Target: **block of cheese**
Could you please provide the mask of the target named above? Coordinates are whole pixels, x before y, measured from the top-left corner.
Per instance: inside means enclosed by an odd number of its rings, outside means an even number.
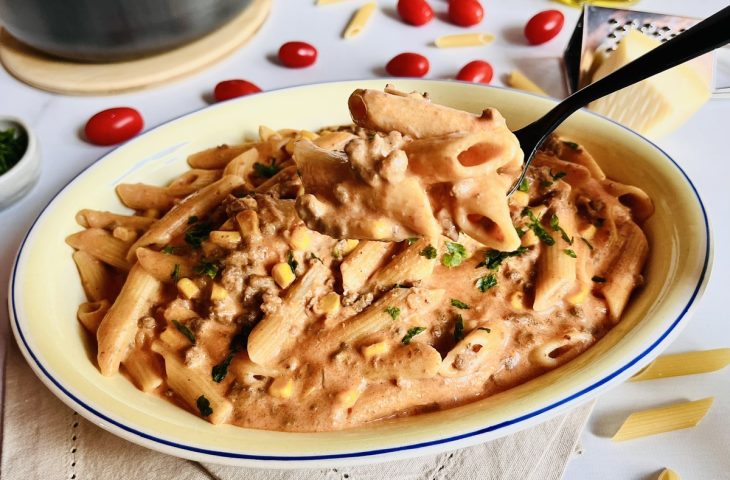
[[[588,104],[590,109],[602,114],[651,138],[658,138],[667,134],[682,124],[710,98],[711,93],[708,80],[689,64],[685,63]],[[659,41],[632,29],[620,42],[616,50],[604,59],[593,75],[593,82],[598,80],[660,45]]]

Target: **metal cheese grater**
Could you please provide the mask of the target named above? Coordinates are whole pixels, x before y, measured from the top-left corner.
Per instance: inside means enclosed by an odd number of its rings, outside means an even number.
[[[568,91],[572,93],[590,83],[593,72],[594,61],[597,55],[610,55],[616,48],[624,36],[631,30],[635,30],[664,42],[680,34],[700,21],[700,19],[645,12],[608,8],[586,4],[563,56]],[[719,96],[730,96],[730,74],[726,77],[724,73],[730,70],[730,65],[725,65],[725,61],[730,55],[719,55],[718,75],[715,74],[715,54],[709,53],[692,61],[691,65],[706,80],[709,87]]]

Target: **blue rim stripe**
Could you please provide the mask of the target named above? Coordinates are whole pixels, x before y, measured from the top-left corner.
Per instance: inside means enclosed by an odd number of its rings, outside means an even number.
[[[307,461],[340,459],[364,457],[422,448],[449,443],[505,428],[520,423],[571,402],[604,385],[630,368],[659,346],[679,324],[693,305],[703,285],[709,267],[711,238],[709,223],[705,207],[696,188],[684,170],[663,150],[651,141],[617,122],[588,111],[640,137],[664,155],[679,171],[692,189],[702,212],[705,229],[705,256],[700,276],[692,294],[685,306],[669,327],[659,338],[636,357],[612,373],[579,391],[571,395],[537,410],[509,420],[473,431],[440,439],[395,447],[355,452],[321,455],[279,456],[243,454],[201,448],[174,442],[148,434],[116,421],[88,405],[72,394],[46,370],[30,347],[23,333],[15,305],[17,273],[20,257],[27,241],[35,226],[50,205],[69,185],[90,168],[111,153],[105,155],[81,171],[53,196],[36,218],[26,234],[20,246],[13,269],[10,298],[16,330],[26,350],[46,377],[72,401],[100,419],[120,429],[150,441],[178,449],[218,457],[240,459],[270,461]],[[159,125],[164,125],[186,116],[196,114],[196,110]],[[302,87],[301,85],[260,93],[263,94]],[[331,84],[347,83],[349,81],[338,81]],[[540,98],[546,98],[538,95],[531,95]],[[327,83],[319,83],[314,85],[324,85]]]

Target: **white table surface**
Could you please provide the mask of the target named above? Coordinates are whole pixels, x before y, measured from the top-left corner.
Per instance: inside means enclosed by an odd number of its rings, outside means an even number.
[[[246,78],[265,89],[330,80],[371,78],[382,74],[384,64],[398,52],[415,51],[427,55],[431,61],[430,78],[452,78],[462,65],[476,58],[486,59],[495,67],[494,85],[504,85],[504,75],[515,68],[539,74],[540,81],[554,96],[563,96],[558,59],[580,12],[546,0],[483,1],[486,13],[484,22],[470,31],[488,31],[497,35],[494,43],[486,47],[440,50],[428,45],[438,35],[465,31],[438,19],[423,28],[407,27],[395,17],[395,0],[379,2],[383,6],[361,37],[346,42],[339,37],[354,9],[366,1],[351,0],[335,5],[315,8],[313,0],[276,0],[268,22],[251,42],[223,62],[184,80],[142,92],[106,97],[74,97],[50,94],[25,86],[0,68],[0,113],[18,116],[25,120],[38,135],[43,153],[43,171],[39,182],[29,195],[0,214],[0,290],[4,301],[0,313],[0,334],[4,340],[9,334],[5,299],[10,268],[22,236],[49,199],[74,176],[110,149],[87,144],[78,134],[89,116],[108,107],[127,105],[141,110],[148,129],[183,114],[206,106],[213,85],[226,78]],[[730,479],[730,367],[724,371],[706,375],[621,385],[601,397],[581,440],[583,452],[569,467],[566,479],[653,479],[665,465],[674,469],[685,479]],[[712,221],[716,248],[711,281],[694,315],[692,323],[670,348],[673,352],[730,346],[730,315],[726,306],[730,273],[730,166],[727,154],[730,132],[730,100],[713,99],[673,135],[658,142],[686,171],[699,190]],[[697,399],[715,395],[716,401],[706,420],[698,428],[617,444],[608,439],[630,411],[686,399]],[[527,46],[520,36],[524,23],[533,13],[548,8],[558,8],[566,14],[566,26],[559,37],[540,47]],[[285,40],[303,40],[313,43],[320,50],[317,63],[308,69],[288,70],[268,60]],[[704,17],[725,6],[725,1],[642,0],[635,9]],[[436,10],[446,12],[446,0],[430,0]],[[0,359],[4,357],[5,342],[0,340]]]

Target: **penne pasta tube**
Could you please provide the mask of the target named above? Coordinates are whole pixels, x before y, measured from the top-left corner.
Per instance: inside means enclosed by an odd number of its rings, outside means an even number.
[[[131,352],[123,362],[123,366],[136,385],[143,391],[148,393],[152,392],[160,386],[163,382],[162,371],[156,356],[153,353],[141,348],[137,348]]]
[[[218,387],[211,379],[210,372],[200,368],[189,367],[184,364],[175,352],[169,350],[164,343],[157,341],[152,343],[152,351],[163,355],[168,386],[176,393],[194,410],[213,424],[220,424],[227,421],[233,410],[233,406],[230,401],[225,398]]]
[[[657,478],[657,480],[681,480],[681,477],[674,471],[668,468],[664,468],[660,474]]]
[[[439,48],[448,48],[485,45],[492,42],[494,38],[493,34],[486,33],[472,33],[462,34],[446,35],[438,37],[434,42],[435,46]]]
[[[126,355],[129,347],[133,343],[138,321],[149,309],[159,292],[161,283],[142,268],[138,263],[130,271],[129,275],[117,298],[101,322],[97,331],[98,351],[97,359],[101,373],[108,377],[118,372],[119,365]]]
[[[127,243],[131,243],[138,238],[137,232],[133,229],[126,227],[119,226],[113,229],[112,234],[114,237],[119,239]]]
[[[305,309],[306,301],[314,292],[315,287],[323,284],[329,274],[329,269],[321,263],[315,262],[310,267],[303,277],[290,287],[283,300],[283,304],[274,312],[266,315],[254,328],[248,338],[248,350],[249,358],[254,362],[261,365],[268,366],[275,364],[277,358],[288,346],[292,341],[296,331],[302,328],[308,320]]]
[[[110,308],[110,304],[108,300],[103,299],[103,300],[91,302],[85,302],[79,305],[77,312],[77,318],[87,330],[90,334],[95,335],[102,320]]]
[[[640,188],[630,185],[622,184],[611,180],[607,180],[602,184],[609,194],[617,196],[620,202],[629,208],[633,215],[635,221],[640,223],[644,221],[652,215],[654,211],[654,207],[653,203],[647,194]]]
[[[353,38],[361,34],[362,31],[370,20],[377,7],[377,3],[373,1],[366,4],[359,8],[351,19],[343,33],[343,38],[348,39]]]
[[[633,413],[627,418],[613,437],[612,441],[623,441],[696,426],[706,415],[713,403],[715,397],[710,397],[701,400],[677,403],[668,406],[645,410]]]
[[[362,312],[336,325],[330,332],[324,344],[337,346],[343,343],[351,344],[366,336],[384,329],[392,325],[404,325],[415,315],[426,315],[435,308],[445,294],[445,290],[437,289],[427,289],[418,287],[410,288],[400,288],[396,287],[388,292]]]
[[[128,271],[131,267],[131,263],[127,260],[126,255],[128,244],[114,237],[108,231],[97,228],[90,228],[85,230],[71,235],[66,238],[66,243],[77,250],[85,252],[99,260],[107,264],[125,271]]]
[[[724,368],[730,365],[730,348],[720,348],[711,350],[688,352],[676,354],[662,355],[657,358],[632,377],[629,381],[638,381],[651,380],[670,377],[706,373],[716,371]]]
[[[254,166],[256,162],[258,162],[260,157],[258,149],[254,148],[250,148],[234,158],[225,166],[224,175],[235,175],[243,179],[245,187],[252,191],[255,187],[249,178],[254,172]]]
[[[188,225],[189,218],[195,216],[202,216],[221,202],[234,189],[242,184],[243,180],[236,176],[228,175],[187,197],[157,222],[139,239],[132,246],[127,254],[127,259],[132,260],[135,256],[136,248],[152,245],[166,245],[174,238],[184,232]]]
[[[577,256],[572,244],[563,238],[563,233],[570,239],[575,239],[575,216],[571,210],[559,207],[551,217],[551,221],[557,218],[557,223],[562,232],[550,227],[544,227],[550,230],[555,241],[554,245],[542,245],[537,264],[537,272],[534,303],[533,308],[537,311],[543,311],[554,307],[575,284],[577,276]]]
[[[636,224],[628,223],[622,233],[622,244],[619,250],[621,253],[613,261],[610,270],[606,276],[606,282],[600,287],[600,291],[605,299],[608,306],[610,317],[614,323],[618,322],[633,290],[639,284],[640,274],[648,253],[648,243],[644,234]]]
[[[192,169],[184,173],[171,182],[165,189],[167,194],[176,197],[184,197],[218,180],[224,175],[221,170]]]
[[[326,150],[344,150],[345,147],[349,142],[357,137],[350,132],[340,131],[333,132],[322,133],[319,137],[313,140],[314,145]]]
[[[97,302],[107,297],[111,280],[109,273],[104,266],[101,261],[86,251],[76,250],[72,256],[78,270],[82,285],[88,299],[93,302]]]
[[[509,75],[507,79],[507,83],[510,87],[534,93],[545,96],[549,96],[545,91],[528,78],[521,72],[518,70],[513,70]]]
[[[139,232],[147,230],[156,219],[147,217],[131,215],[122,215],[109,212],[99,211],[87,209],[83,209],[78,212],[75,218],[78,224],[86,228],[100,228],[108,230],[112,230],[117,227],[124,227],[133,229]]]
[[[230,365],[229,370],[235,377],[239,381],[245,384],[250,376],[258,376],[272,378],[280,376],[282,372],[279,369],[258,364],[251,361],[247,354],[243,353],[235,356]]]
[[[137,259],[142,268],[158,280],[165,283],[176,283],[179,279],[193,277],[193,267],[188,258],[172,254],[167,254],[146,248],[137,248],[136,253]]]
[[[407,94],[399,92],[388,86],[384,92],[376,90],[355,90],[348,100],[348,104],[353,121],[361,127],[382,132],[397,131],[415,138],[436,137],[458,132],[463,133],[495,128],[496,124],[504,126],[505,120],[495,109],[486,108],[480,116],[432,103],[417,93]],[[402,115],[404,111],[408,112],[407,116]]]
[[[574,358],[579,354],[593,342],[594,338],[590,333],[574,331],[553,340],[544,343],[531,350],[529,356],[530,360],[536,364],[544,368],[554,368]]]
[[[366,365],[365,375],[368,379],[385,380],[401,378],[410,379],[422,379],[435,377],[438,373],[441,366],[441,354],[430,345],[420,342],[413,342],[407,345],[398,346],[385,355],[375,356],[371,362]]]
[[[230,146],[226,145],[222,145],[204,150],[190,155],[187,159],[188,164],[194,169],[223,169],[233,159],[253,146],[255,142],[248,142],[243,144]]]
[[[143,210],[152,208],[165,211],[170,209],[174,205],[175,197],[171,195],[167,192],[166,188],[138,183],[136,184],[120,184],[115,189],[117,194],[124,205],[135,210]]]
[[[344,292],[356,292],[360,291],[370,277],[389,257],[396,245],[390,242],[370,241],[360,241],[355,249],[341,262],[340,269]]]
[[[421,238],[408,247],[402,252],[394,257],[391,261],[381,268],[376,271],[366,285],[366,287],[372,287],[379,291],[387,290],[396,285],[405,284],[410,284],[424,279],[430,276],[437,262],[435,257],[429,259],[423,252],[427,247],[438,248],[438,239],[435,240],[436,246],[433,245],[431,239]]]
[[[477,370],[482,370],[488,367],[490,371],[495,371],[499,365],[508,337],[506,328],[503,323],[495,323],[485,327],[480,327],[473,330],[457,343],[448,353],[441,364],[439,374],[444,377],[461,377]]]

